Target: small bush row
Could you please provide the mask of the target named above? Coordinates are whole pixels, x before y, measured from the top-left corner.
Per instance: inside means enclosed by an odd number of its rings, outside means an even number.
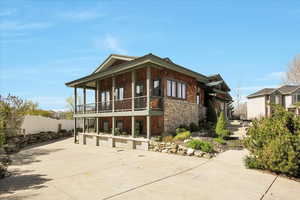
[[[213,147],[211,143],[197,139],[194,139],[190,141],[187,144],[187,146],[194,149],[203,151],[204,152],[209,152],[207,153],[213,152]]]

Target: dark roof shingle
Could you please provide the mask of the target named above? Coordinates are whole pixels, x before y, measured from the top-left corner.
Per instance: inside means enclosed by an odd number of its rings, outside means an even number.
[[[259,96],[268,95],[275,91],[277,89],[273,88],[265,88],[263,89],[262,89],[254,93],[247,96],[247,98],[255,97]]]

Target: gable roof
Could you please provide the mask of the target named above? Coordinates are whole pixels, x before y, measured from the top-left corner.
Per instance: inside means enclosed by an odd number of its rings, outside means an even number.
[[[207,77],[197,72],[195,72],[182,66],[176,64],[167,59],[164,59],[155,55],[150,53],[140,57],[135,57],[135,59],[132,59],[127,62],[116,65],[115,66],[111,68],[107,67],[105,68],[101,68],[101,66],[106,66],[102,64],[93,72],[93,73],[89,75],[73,81],[66,83],[67,86],[72,87],[78,86],[83,84],[87,82],[93,81],[97,79],[127,70],[146,63],[151,63],[171,69],[195,78],[199,81],[205,83],[209,82],[208,81]],[[106,59],[107,60],[110,58]],[[106,62],[105,60],[104,63]]]
[[[262,89],[254,93],[247,96],[247,98],[251,98],[260,96],[269,95],[275,91],[277,90],[274,88],[265,88],[263,89]]]
[[[135,59],[139,57],[134,56],[130,56],[117,54],[111,54],[102,62],[103,63],[99,65],[93,73],[96,73],[105,69],[106,69],[114,63],[114,62],[120,60],[118,61],[123,61],[127,62]]]

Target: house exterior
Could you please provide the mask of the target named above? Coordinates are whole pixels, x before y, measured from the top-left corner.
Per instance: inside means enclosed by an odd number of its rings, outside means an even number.
[[[75,142],[79,141],[85,144],[89,141],[96,141],[96,145],[125,146],[135,148],[147,149],[149,139],[153,136],[158,136],[165,132],[174,132],[177,127],[182,124],[188,125],[193,122],[197,124],[202,120],[206,120],[207,106],[208,102],[219,106],[214,110],[217,112],[226,111],[226,106],[231,100],[229,93],[230,90],[220,75],[216,75],[209,77],[203,75],[176,64],[168,58],[161,58],[152,54],[148,54],[140,57],[136,57],[112,54],[91,74],[76,80],[66,83],[67,86],[74,88],[75,103],[74,118],[75,127],[77,127],[78,120],[82,120],[83,124],[83,130],[74,129],[75,133]],[[87,102],[87,90],[92,90],[94,95],[92,104]],[[79,104],[79,90],[82,90],[83,102]]]
[[[298,85],[285,85],[278,88],[265,88],[247,96],[248,100],[247,105],[247,119],[251,120],[252,119],[257,119],[262,117],[266,117],[270,116],[272,112],[270,104],[278,104],[283,106],[286,110],[294,112],[298,114],[299,114],[299,111],[297,107],[296,109],[295,103],[299,102],[300,100],[300,86]]]

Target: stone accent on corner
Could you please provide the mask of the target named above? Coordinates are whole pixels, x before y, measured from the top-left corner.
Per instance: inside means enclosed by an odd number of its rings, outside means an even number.
[[[199,120],[201,120],[205,119],[206,112],[206,108],[201,105],[200,105],[182,100],[173,99],[169,98],[165,98],[164,101],[164,131],[167,132],[174,132],[177,127],[182,124],[188,125],[192,122],[198,124]]]

